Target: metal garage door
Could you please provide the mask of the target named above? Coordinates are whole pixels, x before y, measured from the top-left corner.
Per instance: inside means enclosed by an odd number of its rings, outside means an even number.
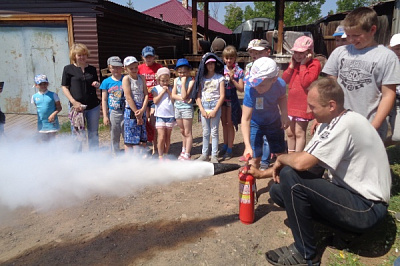
[[[42,25],[35,24],[29,25],[25,24],[21,26],[7,25],[0,26],[0,81],[5,81],[3,92],[0,96],[0,105],[3,112],[11,113],[30,114],[36,114],[35,106],[31,102],[31,96],[37,91],[33,87],[34,83],[33,79],[36,74],[47,74],[49,81],[49,90],[57,92],[61,100],[63,111],[61,114],[67,114],[67,98],[62,94],[61,83],[62,72],[64,66],[70,63],[69,58],[68,33],[67,26],[46,24]]]

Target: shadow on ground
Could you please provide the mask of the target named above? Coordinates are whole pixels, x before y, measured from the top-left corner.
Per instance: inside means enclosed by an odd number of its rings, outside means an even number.
[[[175,221],[160,221],[142,225],[136,224],[131,224],[120,226],[103,232],[96,237],[92,239],[79,240],[75,242],[63,243],[51,243],[34,248],[15,258],[2,263],[2,265],[91,265],[100,263],[104,265],[126,265],[131,264],[140,259],[146,259],[154,256],[159,252],[165,250],[173,250],[184,244],[197,241],[200,237],[204,237],[214,233],[211,228],[216,227],[224,226],[238,221],[237,214],[232,214],[203,220]]]
[[[369,257],[371,258],[383,256],[389,252],[396,239],[397,228],[394,218],[389,214],[387,214],[386,218],[380,223],[366,233],[359,235],[336,230],[328,226],[317,223],[315,227],[318,241],[317,246],[321,253],[328,247],[335,249],[341,250],[345,249],[355,254],[365,257]]]
[[[196,158],[200,156],[202,153],[202,141],[203,141],[202,137],[197,137],[193,139],[193,146],[191,150],[191,154],[193,157],[191,158]],[[169,151],[169,154],[173,155],[177,157],[178,157],[181,151],[182,147],[182,141],[177,141],[179,142],[171,143]],[[236,143],[238,144],[234,144],[232,148],[233,152],[233,157],[239,157],[243,155],[244,147],[245,147],[243,143]],[[221,151],[223,144],[224,143],[220,143],[218,147]],[[209,150],[209,156],[211,153],[211,145],[210,143]]]

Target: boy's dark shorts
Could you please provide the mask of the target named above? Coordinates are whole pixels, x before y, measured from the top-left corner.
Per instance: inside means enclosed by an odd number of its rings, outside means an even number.
[[[154,101],[153,100],[149,100],[147,106],[149,108],[153,108],[154,110],[155,106]]]

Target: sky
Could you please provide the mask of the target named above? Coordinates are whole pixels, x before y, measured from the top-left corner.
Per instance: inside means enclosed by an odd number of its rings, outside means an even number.
[[[161,4],[168,1],[169,0],[131,0],[133,4],[134,9],[140,12]],[[321,11],[321,16],[326,16],[330,10],[336,11],[336,0],[326,0],[325,4],[322,6]],[[225,10],[224,6],[235,2],[229,2],[227,3],[219,3],[218,14],[218,21],[223,24],[224,20]],[[125,6],[128,1],[129,0],[109,0],[111,1],[119,4]],[[240,2],[236,4],[243,9],[246,8],[244,7],[251,4],[251,2]],[[190,6],[191,4],[192,0],[188,0]],[[215,3],[210,3],[210,6],[214,4]]]

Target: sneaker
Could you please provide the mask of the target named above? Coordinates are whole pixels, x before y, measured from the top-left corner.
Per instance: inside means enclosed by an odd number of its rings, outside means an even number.
[[[181,153],[181,154],[178,158],[178,160],[184,161],[185,160],[191,160],[191,156],[189,155],[184,154],[186,153]]]
[[[184,152],[181,152],[178,158],[178,160],[184,160],[184,158],[183,158],[185,154]]]
[[[218,158],[215,156],[211,156],[210,162],[213,163],[219,163]]]
[[[208,161],[208,156],[207,155],[203,155],[203,154],[196,160],[203,161]]]
[[[181,160],[191,160],[191,156],[189,155],[190,156],[184,155],[186,156],[183,156]]]
[[[232,152],[226,152],[223,157],[224,160],[228,160],[232,158]]]

